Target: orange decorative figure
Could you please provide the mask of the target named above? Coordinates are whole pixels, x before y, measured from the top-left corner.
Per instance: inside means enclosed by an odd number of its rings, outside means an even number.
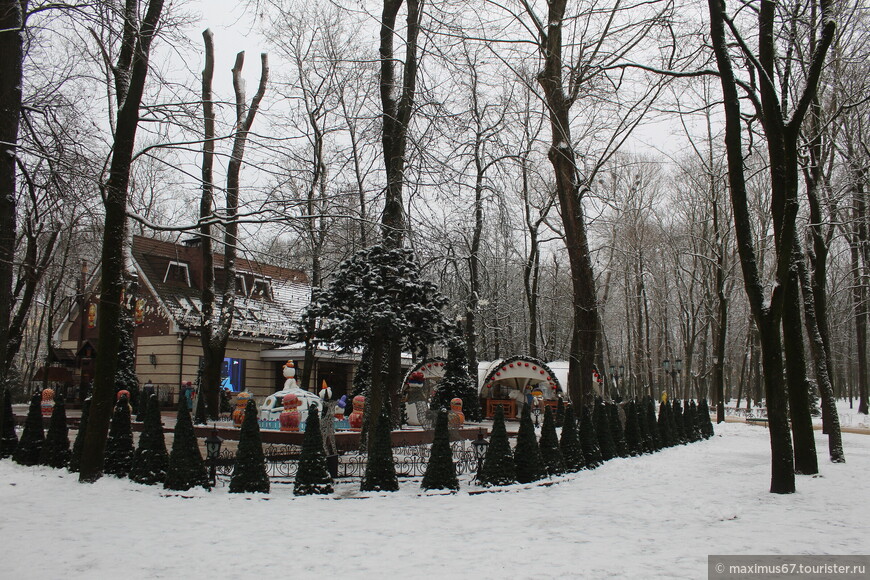
[[[126,397],[127,403],[131,413],[132,413],[132,407],[130,399],[130,394],[128,390],[122,389],[117,392],[116,397],[116,401],[120,401],[122,397]]]
[[[450,403],[451,409],[448,414],[448,424],[450,428],[455,428],[457,429],[462,427],[464,423],[464,414],[462,410],[463,403],[461,398],[452,398]]]
[[[284,409],[279,417],[280,427],[280,431],[285,431],[298,432],[300,429],[301,415],[298,409],[301,403],[297,395],[290,393],[283,397],[282,401]]]
[[[240,428],[244,419],[245,414],[245,410],[247,403],[252,397],[251,393],[245,392],[241,392],[237,395],[236,402],[236,406],[232,414],[233,421],[235,427]]]
[[[353,398],[353,411],[348,418],[351,430],[354,431],[361,431],[363,422],[363,415],[365,403],[365,397],[362,395],[358,395]]]
[[[53,411],[54,403],[54,390],[50,388],[46,388],[42,393],[41,411],[43,416],[51,416]]]

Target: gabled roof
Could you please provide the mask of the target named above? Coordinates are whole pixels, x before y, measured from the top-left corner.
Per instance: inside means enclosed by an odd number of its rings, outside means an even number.
[[[201,322],[201,309],[202,261],[200,248],[136,236],[133,240],[132,255],[135,267],[143,278],[142,283],[151,289],[166,314],[178,326],[196,331]],[[271,296],[254,297],[239,295],[235,296],[235,309],[232,334],[237,337],[260,337],[270,341],[286,339],[299,319],[302,311],[310,302],[310,287],[304,272],[239,258],[236,262],[237,273],[251,280],[268,280],[272,290]],[[171,262],[185,265],[189,276],[189,284],[167,279],[166,272]],[[215,258],[216,282],[219,286],[223,283],[223,255],[217,254]]]

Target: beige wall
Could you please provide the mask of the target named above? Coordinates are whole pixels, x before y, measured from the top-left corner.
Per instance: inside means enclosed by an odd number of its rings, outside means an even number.
[[[136,372],[142,385],[149,380],[156,385],[170,385],[176,389],[181,382],[189,381],[195,382],[202,350],[198,336],[189,336],[184,340],[183,363],[179,381],[179,359],[182,352],[181,344],[176,335],[139,337],[137,343]],[[245,381],[246,389],[258,398],[264,397],[282,388],[283,381],[279,382],[276,378],[278,363],[260,360],[260,352],[265,347],[261,344],[239,341],[230,341],[227,346],[226,357],[245,359]],[[66,341],[60,347],[76,350],[77,345],[76,341]],[[155,365],[150,361],[152,353],[155,358]]]

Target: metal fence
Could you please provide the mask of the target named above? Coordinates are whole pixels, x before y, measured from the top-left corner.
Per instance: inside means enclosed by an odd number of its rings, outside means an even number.
[[[266,469],[270,478],[278,480],[295,480],[301,454],[301,445],[269,444],[264,447]],[[420,477],[424,475],[431,453],[431,445],[402,443],[392,450],[398,477],[404,478]],[[367,464],[367,454],[357,449],[341,451],[338,457],[338,478],[360,479],[364,476]],[[476,469],[477,465],[473,449],[469,441],[453,441],[451,445],[453,460],[458,475],[470,473]],[[235,461],[235,450],[223,450],[216,463],[217,475],[223,478],[232,477]]]

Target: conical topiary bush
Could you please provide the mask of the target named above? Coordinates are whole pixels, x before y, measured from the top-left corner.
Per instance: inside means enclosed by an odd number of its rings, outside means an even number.
[[[309,408],[298,471],[294,483],[294,495],[329,494],[333,492],[333,482],[329,473],[324,448],[319,414],[316,405],[312,404]],[[326,420],[331,420],[331,415],[326,417]]]
[[[70,457],[70,445],[64,398],[62,394],[56,394],[48,432],[41,451],[40,464],[55,468],[62,468],[68,465]]]
[[[616,404],[612,403],[606,405],[609,415],[611,434],[615,445],[616,453],[619,457],[628,457],[629,454],[621,420],[620,419],[620,407]]]
[[[437,415],[433,442],[429,459],[423,479],[421,483],[421,488],[426,490],[435,489],[459,490],[459,485],[450,444],[448,425],[448,413],[442,408]]]
[[[180,491],[185,491],[197,486],[209,488],[209,479],[195,435],[189,409],[183,397],[179,400],[173,443],[169,458],[169,464],[164,485],[165,489]]]
[[[614,458],[618,455],[610,424],[610,418],[609,413],[603,401],[599,399],[596,403],[593,414],[593,419],[595,423],[595,428],[601,454],[602,461],[607,461]]]
[[[392,450],[390,420],[389,416],[382,412],[377,418],[374,430],[372,446],[369,454],[364,477],[361,486],[361,491],[397,491],[399,487]]]
[[[573,405],[566,406],[565,415],[560,441],[560,448],[567,472],[575,472],[581,470],[585,467],[585,461],[579,436],[578,426],[574,414]]]
[[[13,461],[22,465],[31,466],[37,465],[41,456],[41,452],[45,437],[41,407],[41,396],[37,393],[32,396],[27,416],[22,434],[15,451],[12,456]]]
[[[555,427],[555,419],[554,414],[549,406],[546,406],[539,444],[541,454],[546,472],[550,476],[560,475],[566,472],[566,468],[565,463],[561,451]]]
[[[111,421],[108,437],[106,441],[104,470],[105,474],[114,475],[118,477],[127,477],[132,467],[135,450],[132,433],[130,408],[126,397],[122,396],[116,403]]]
[[[579,424],[579,432],[581,445],[587,468],[592,469],[596,468],[602,463],[600,450],[591,414],[588,407],[584,406]]]
[[[499,405],[496,409],[489,443],[478,479],[478,484],[483,486],[504,485],[516,483],[516,473],[513,454],[511,449],[506,430],[503,407]]]
[[[243,421],[240,431],[238,447],[233,472],[229,486],[229,493],[270,493],[270,483],[266,467],[255,402],[252,398],[247,402]]]
[[[650,453],[654,451],[652,437],[648,424],[645,406],[643,399],[639,399],[635,402],[637,414],[638,425],[641,436],[642,452],[645,453]]]
[[[3,390],[2,408],[0,411],[0,459],[10,457],[14,452],[18,443],[18,438],[15,429],[15,425],[14,416],[11,403],[11,394],[8,388]]]
[[[68,467],[69,471],[75,473],[79,472],[81,457],[87,430],[91,400],[90,396],[82,402],[82,412],[76,437],[73,444],[71,455]]]
[[[166,447],[158,400],[156,395],[152,394],[146,399],[143,395],[140,399],[140,407],[145,409],[143,416],[143,429],[139,439],[139,443],[134,455],[133,465],[129,476],[132,481],[147,485],[154,485],[165,482],[169,461],[169,457]]]
[[[670,405],[663,401],[659,406],[659,410],[657,424],[660,440],[660,444],[662,448],[669,447],[674,445],[673,436],[671,429],[671,422],[669,417],[670,409]]]
[[[714,429],[711,418],[708,403],[706,398],[702,398],[699,404],[698,409],[701,425],[701,430],[702,436],[706,439],[713,437],[714,433]]]
[[[564,427],[565,413],[565,404],[563,398],[559,397],[557,401],[556,411],[554,419],[555,427],[560,428]]]
[[[700,422],[697,411],[697,407],[693,399],[687,404],[687,412],[684,419],[686,427],[685,428],[690,442],[696,442],[702,439],[702,436],[700,430]]]
[[[529,483],[540,480],[547,475],[531,416],[530,405],[524,404],[514,452],[514,461],[516,469],[516,478],[519,483]]]
[[[677,444],[685,444],[688,440],[687,434],[685,433],[683,417],[683,409],[680,400],[674,400],[672,406],[672,417],[673,421],[672,426],[672,430],[675,434],[675,440]]]
[[[628,450],[631,456],[637,456],[644,453],[643,438],[640,428],[636,401],[632,400],[627,403],[624,408],[626,414],[625,433],[625,437]]]
[[[207,425],[207,418],[205,397],[201,391],[201,387],[198,388],[200,389],[196,391],[196,402],[194,416],[194,425]]]

